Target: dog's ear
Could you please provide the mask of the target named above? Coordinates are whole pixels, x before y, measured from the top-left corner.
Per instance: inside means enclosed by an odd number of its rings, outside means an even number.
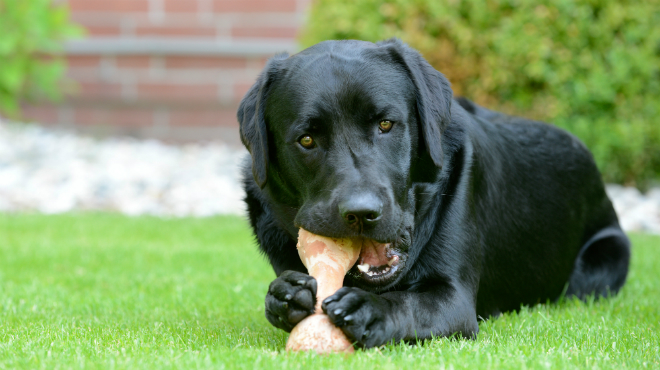
[[[240,134],[241,140],[250,153],[252,158],[252,170],[255,181],[262,188],[266,185],[267,178],[268,158],[269,148],[267,127],[264,114],[265,110],[265,105],[271,83],[278,73],[280,68],[280,62],[284,59],[288,57],[288,54],[280,54],[270,59],[255,83],[241,100],[237,114],[240,127]]]
[[[443,162],[443,153],[441,140],[443,132],[450,122],[451,118],[451,107],[453,93],[449,82],[444,75],[436,70],[416,51],[397,39],[393,38],[376,44],[387,49],[392,59],[404,67],[411,78],[416,90],[417,108],[420,120],[421,130],[426,148],[435,165],[441,169]]]

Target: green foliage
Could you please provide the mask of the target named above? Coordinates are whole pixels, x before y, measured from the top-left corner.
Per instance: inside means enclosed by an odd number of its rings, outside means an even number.
[[[68,22],[68,9],[63,5],[55,6],[51,0],[0,0],[0,112],[15,117],[19,111],[20,101],[43,97],[54,98],[59,97],[58,82],[64,71],[63,59],[57,55],[61,50],[61,40],[81,34],[81,29]]]
[[[485,106],[510,113],[553,122],[579,136],[591,149],[607,181],[643,184],[648,180],[660,178],[660,26],[660,0],[487,0],[446,1],[432,0],[316,0],[302,41],[306,46],[328,39],[358,39],[376,41],[396,36],[422,52],[429,62],[448,77],[456,94],[466,96]]]
[[[586,302],[567,300],[559,303],[522,308],[519,313],[509,313],[480,323],[480,332],[476,340],[437,339],[418,345],[393,344],[357,353],[347,358],[341,355],[321,356],[283,352],[287,334],[270,326],[264,315],[264,296],[275,274],[255,245],[247,222],[236,217],[218,217],[199,219],[163,219],[102,214],[50,215],[0,214],[0,369],[356,369],[536,369],[591,369],[660,368],[660,356],[660,236],[632,235],[633,249],[630,274],[621,292],[613,298]]]

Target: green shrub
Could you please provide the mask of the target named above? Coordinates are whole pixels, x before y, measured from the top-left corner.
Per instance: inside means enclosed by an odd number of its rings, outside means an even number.
[[[606,181],[642,185],[660,177],[660,21],[660,0],[620,1],[592,0],[447,0],[316,0],[302,40],[306,46],[327,39],[358,39],[376,41],[396,36],[422,52],[429,62],[448,77],[456,94],[466,96],[487,107],[554,123],[578,135],[592,150]]]
[[[81,29],[68,22],[68,9],[61,5],[55,6],[51,0],[0,0],[0,113],[15,117],[19,112],[19,104],[23,101],[42,97],[55,98],[59,96],[58,82],[64,71],[64,62],[58,54],[61,50],[61,40],[81,34]]]

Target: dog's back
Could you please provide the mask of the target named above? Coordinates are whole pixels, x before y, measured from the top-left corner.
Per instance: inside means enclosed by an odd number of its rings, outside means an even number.
[[[576,137],[554,126],[492,111],[461,98],[456,101],[473,116],[475,124],[469,134],[475,147],[474,181],[476,214],[481,216],[479,222],[485,255],[496,263],[483,263],[477,310],[481,315],[519,308],[520,304],[533,304],[558,297],[568,283],[567,294],[582,297],[589,294],[604,295],[617,292],[626,280],[630,250],[628,239],[619,226],[617,216],[605,192],[599,171],[589,151]]]

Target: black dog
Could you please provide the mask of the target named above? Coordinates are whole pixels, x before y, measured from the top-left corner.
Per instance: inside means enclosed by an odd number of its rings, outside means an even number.
[[[563,293],[583,297],[590,294],[602,296],[617,292],[626,281],[630,252],[629,240],[622,231],[591,154],[577,138],[552,126],[487,110],[464,99],[453,100],[449,82],[412,49],[396,39],[375,44],[358,41],[325,41],[290,57],[283,55],[273,57],[242,101],[238,114],[242,140],[251,153],[251,162],[246,165],[244,182],[250,221],[262,251],[267,255],[278,277],[271,283],[266,299],[266,317],[275,326],[288,331],[313,311],[317,282],[306,274],[296,249],[298,228],[329,237],[364,237],[365,243],[360,258],[345,278],[344,287],[323,302],[323,310],[358,346],[369,347],[403,339],[409,341],[455,334],[472,337],[478,332],[478,318],[558,298]]]

